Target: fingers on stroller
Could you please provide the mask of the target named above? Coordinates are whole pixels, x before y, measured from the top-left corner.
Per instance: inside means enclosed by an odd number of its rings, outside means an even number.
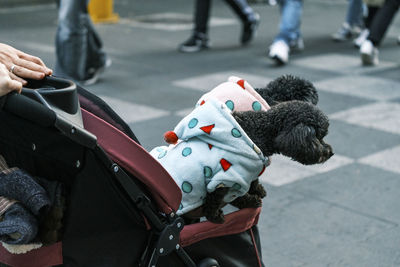
[[[224,224],[217,226],[207,221],[188,225],[176,213],[181,201],[181,191],[167,172],[140,144],[128,125],[101,99],[69,81],[53,77],[47,77],[41,81],[28,81],[29,89],[24,88],[22,94],[10,94],[0,100],[0,151],[10,165],[19,167],[31,175],[58,181],[64,185],[66,193],[66,207],[63,218],[62,235],[57,242],[22,254],[11,254],[0,245],[0,262],[13,266],[24,267],[52,266],[56,265],[71,266],[199,266],[262,266],[258,233],[256,226],[261,208],[243,209],[227,215]],[[254,250],[249,252],[249,241]]]

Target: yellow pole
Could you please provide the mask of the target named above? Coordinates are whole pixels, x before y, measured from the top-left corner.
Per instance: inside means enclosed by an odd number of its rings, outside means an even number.
[[[113,0],[92,0],[89,2],[88,9],[89,13],[93,22],[96,23],[114,23],[118,22],[119,18],[118,14],[114,13],[113,10]]]

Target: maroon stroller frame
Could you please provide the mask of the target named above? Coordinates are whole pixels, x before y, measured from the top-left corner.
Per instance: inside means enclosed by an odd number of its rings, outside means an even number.
[[[260,242],[256,225],[261,209],[243,209],[226,215],[226,223],[219,225],[207,221],[185,225],[183,219],[176,215],[181,199],[181,191],[163,167],[143,149],[129,127],[104,101],[69,81],[53,77],[48,77],[41,81],[29,81],[29,87],[20,95],[13,93],[0,98],[0,152],[11,166],[17,166],[36,176],[63,182],[68,192],[62,241],[23,254],[11,254],[0,245],[0,263],[18,267],[69,266],[110,266],[114,267],[133,266],[262,266]]]

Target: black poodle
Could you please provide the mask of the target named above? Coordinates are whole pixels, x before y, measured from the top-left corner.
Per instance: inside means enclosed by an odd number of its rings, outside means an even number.
[[[262,152],[264,156],[269,157],[274,154],[283,154],[303,164],[312,164],[321,163],[327,160],[333,155],[331,147],[322,140],[328,133],[329,122],[326,115],[315,106],[318,101],[318,95],[316,89],[309,81],[290,75],[284,75],[267,84],[265,88],[255,89],[258,94],[264,98],[271,108],[265,111],[232,112],[233,117],[254,143]],[[186,213],[184,217],[189,223],[195,221],[204,216],[210,221],[216,223],[224,223],[224,216],[221,208],[226,204],[223,200],[230,188],[226,187],[219,187],[206,195],[202,206]],[[263,187],[256,179],[251,183],[249,191],[243,196],[235,199],[231,204],[239,208],[252,207],[261,207],[261,199],[267,195]],[[171,136],[166,135],[166,141],[171,144],[176,143],[178,137],[170,132]]]
[[[321,139],[327,135],[329,123],[327,116],[314,106],[318,103],[318,93],[312,83],[307,80],[291,75],[284,75],[267,84],[265,88],[254,88],[266,101],[271,106],[271,110],[264,112],[237,112],[233,113],[234,117],[254,142],[261,150],[265,156],[270,156],[274,154],[282,154],[291,158],[294,160],[306,165],[319,163],[323,163],[333,155],[332,148]],[[220,188],[207,195],[205,202],[200,211],[193,212],[196,216],[187,215],[188,218],[194,218],[200,214],[204,216],[210,221],[217,223],[224,223],[224,217],[221,209],[225,204],[222,200],[229,188]],[[247,194],[234,200],[231,204],[239,208],[254,207],[258,207],[262,205],[262,200],[266,195],[266,190],[256,179],[251,185]]]
[[[322,163],[329,159],[333,154],[331,146],[323,141],[328,132],[329,122],[327,116],[315,106],[306,102],[295,100],[281,103],[274,105],[269,111],[245,112],[234,112],[233,116],[254,143],[260,148],[264,155],[268,157],[274,154],[281,154],[289,157],[293,160],[306,165]],[[225,204],[223,199],[229,188],[218,188],[213,192],[207,194],[205,202],[201,209],[201,213],[210,221],[216,223],[224,223],[224,217],[221,209]],[[245,195],[236,199],[231,204],[239,208],[253,207],[257,207],[261,206],[261,200],[266,194],[261,184],[256,180],[251,185],[249,192]],[[194,216],[188,213],[189,218]]]

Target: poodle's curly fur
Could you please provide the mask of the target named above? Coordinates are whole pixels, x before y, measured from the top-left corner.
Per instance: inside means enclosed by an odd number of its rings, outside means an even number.
[[[329,159],[333,154],[331,146],[324,142],[323,138],[328,134],[329,121],[326,115],[314,105],[318,102],[318,94],[314,87],[309,81],[289,75],[285,75],[269,83],[264,89],[256,89],[261,96],[265,98],[272,108],[267,111],[258,111],[234,112],[233,116],[251,139],[260,148],[264,155],[268,157],[274,154],[282,154],[296,161],[306,165],[322,163]],[[209,221],[216,223],[224,223],[224,216],[221,209],[225,204],[223,199],[229,188],[220,188],[211,193],[207,194],[205,202],[202,208],[202,212]],[[266,196],[266,192],[261,184],[257,180],[252,183],[248,193],[232,202],[231,204],[239,208],[254,207],[259,207],[262,203],[261,199]]]
[[[254,88],[266,101],[270,106],[272,106],[282,102],[294,100],[298,100],[311,103],[315,105],[318,103],[318,95],[317,91],[314,86],[310,81],[291,75],[283,75],[274,80],[267,84],[265,88]]]

